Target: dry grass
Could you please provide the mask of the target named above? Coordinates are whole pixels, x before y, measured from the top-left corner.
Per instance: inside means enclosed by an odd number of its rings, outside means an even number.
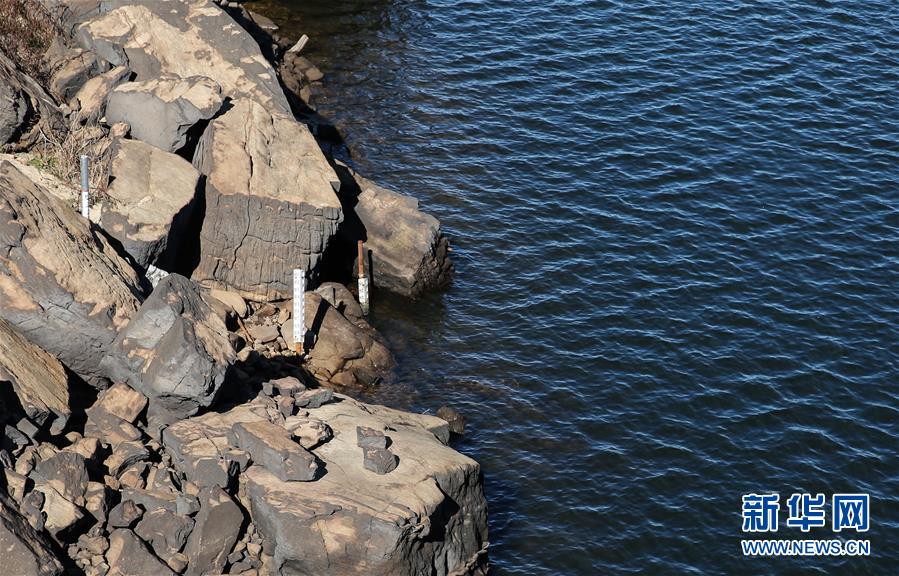
[[[76,117],[69,131],[64,134],[47,133],[43,131],[38,142],[30,151],[32,157],[29,164],[52,175],[75,188],[80,188],[80,156],[84,154],[90,156],[89,175],[92,204],[104,200],[109,178],[109,166],[111,157],[110,146],[113,139],[99,126],[82,126]]]
[[[20,65],[25,72],[40,81],[47,80],[47,71],[42,58],[53,39],[61,31],[57,18],[38,0],[0,0],[0,50]]]

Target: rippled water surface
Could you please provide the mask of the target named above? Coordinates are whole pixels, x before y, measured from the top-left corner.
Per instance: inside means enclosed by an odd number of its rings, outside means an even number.
[[[899,555],[899,298],[899,196],[899,6],[894,2],[635,0],[604,2],[271,0],[265,8],[291,36],[310,35],[309,55],[327,75],[319,110],[344,129],[358,169],[388,186],[417,197],[441,220],[455,247],[458,276],[448,293],[412,304],[376,293],[376,322],[398,352],[400,372],[373,397],[394,406],[431,411],[448,402],[468,414],[470,432],[458,447],[484,465],[490,509],[491,559],[497,574],[895,574]],[[750,492],[871,492],[871,558],[757,560],[740,557],[740,495]],[[779,537],[800,537],[800,531],[782,528]],[[830,527],[811,534],[831,538]]]

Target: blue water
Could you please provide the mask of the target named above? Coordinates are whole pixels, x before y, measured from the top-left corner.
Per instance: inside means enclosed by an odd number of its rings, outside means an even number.
[[[291,35],[310,34],[309,56],[327,74],[318,109],[342,127],[359,170],[388,186],[415,196],[442,221],[455,249],[457,280],[447,293],[412,304],[375,293],[376,321],[401,360],[399,371],[373,398],[396,406],[431,411],[448,402],[469,417],[469,433],[457,447],[483,464],[490,507],[490,557],[496,574],[896,574],[899,557],[899,228],[899,5],[893,2],[717,1],[365,1],[283,0],[264,7]],[[751,492],[811,493],[869,492],[871,496],[871,557],[754,559],[741,557],[741,495]],[[785,505],[777,538],[801,538],[801,531],[784,527]],[[829,524],[809,536],[831,539]]]

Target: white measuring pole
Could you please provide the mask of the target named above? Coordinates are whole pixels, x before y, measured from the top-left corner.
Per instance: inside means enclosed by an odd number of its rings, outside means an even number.
[[[362,240],[359,240],[357,245],[358,247],[358,292],[360,305],[363,315],[368,315],[369,311],[369,280],[365,274],[364,261],[364,244]]]
[[[81,182],[81,213],[84,218],[89,218],[89,159],[87,155],[81,155],[80,158]]]
[[[305,327],[305,307],[304,296],[306,280],[305,270],[301,269],[293,269],[293,342],[296,352],[300,354],[304,353]]]

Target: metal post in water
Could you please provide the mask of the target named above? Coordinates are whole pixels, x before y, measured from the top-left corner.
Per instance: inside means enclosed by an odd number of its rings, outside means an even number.
[[[87,155],[81,155],[80,158],[81,180],[81,213],[84,218],[89,218],[89,159]]]
[[[369,279],[366,277],[364,263],[364,242],[361,240],[358,241],[358,289],[359,301],[363,315],[368,315],[369,311]]]
[[[304,269],[293,269],[293,342],[295,351],[301,355],[304,353],[304,345],[306,329],[305,326],[305,305],[304,296],[306,280]]]

